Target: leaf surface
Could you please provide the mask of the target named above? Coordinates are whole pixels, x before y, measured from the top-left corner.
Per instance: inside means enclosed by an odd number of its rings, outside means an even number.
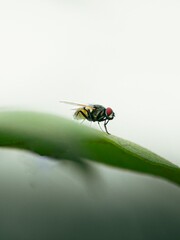
[[[0,112],[0,146],[23,149],[45,156],[59,160],[64,159],[81,162],[85,159],[87,159],[105,164],[111,166],[131,170],[138,172],[157,176],[168,180],[180,185],[180,168],[174,164],[168,161],[154,153],[133,143],[123,139],[113,136],[83,125],[71,120],[66,119],[59,116],[35,112],[15,111],[7,112]]]

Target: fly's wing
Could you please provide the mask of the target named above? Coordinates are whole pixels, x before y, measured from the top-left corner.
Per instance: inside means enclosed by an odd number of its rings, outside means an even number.
[[[86,107],[88,105],[76,103],[67,101],[59,101],[62,103],[73,105],[77,106]]]
[[[93,105],[89,105],[76,103],[67,101],[59,101],[62,103],[68,104],[76,106],[85,107],[83,108],[88,109],[92,111],[94,109]],[[76,108],[76,110],[77,110],[77,109]]]

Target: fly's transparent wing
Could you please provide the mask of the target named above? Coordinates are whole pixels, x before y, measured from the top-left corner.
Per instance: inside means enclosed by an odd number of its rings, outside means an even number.
[[[67,101],[59,101],[62,103],[68,104],[76,106],[86,107],[85,108],[93,110],[94,109],[93,105],[89,105],[76,103]]]

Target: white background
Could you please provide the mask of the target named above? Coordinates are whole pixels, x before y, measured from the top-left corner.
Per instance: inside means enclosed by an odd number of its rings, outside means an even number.
[[[114,134],[137,143],[163,156],[176,164],[180,164],[180,128],[179,124],[180,120],[179,108],[180,96],[180,69],[180,35],[179,31],[180,17],[180,2],[175,0],[164,0],[138,1],[128,0],[124,1],[90,0],[78,0],[74,1],[68,0],[53,0],[49,1],[37,0],[26,1],[22,0],[16,1],[9,0],[0,2],[0,105],[2,109],[11,107],[51,112],[71,118],[72,112],[69,106],[60,104],[58,100],[64,100],[85,103],[96,103],[111,107],[115,110],[116,117],[108,126],[109,131]]]
[[[108,130],[113,134],[134,142],[149,149],[172,162],[180,165],[180,115],[179,111],[180,91],[180,0],[170,0],[47,0],[0,0],[0,110],[9,109],[19,109],[43,111],[72,118],[71,106],[59,103],[60,99],[82,103],[95,103],[112,107],[117,116],[108,125]],[[95,170],[91,176],[76,168],[68,162],[59,162],[49,161],[43,157],[23,151],[12,150],[0,148],[0,155],[0,239],[35,239],[68,239],[92,239],[120,239],[129,240],[133,239],[160,240],[179,239],[180,193],[178,187],[167,181],[150,176],[108,167],[98,164],[91,165]],[[91,127],[97,127],[96,123]]]

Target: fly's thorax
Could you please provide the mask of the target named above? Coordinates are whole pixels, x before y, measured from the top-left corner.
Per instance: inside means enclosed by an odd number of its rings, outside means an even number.
[[[94,105],[94,109],[91,114],[92,116],[93,121],[98,121],[99,122],[104,120],[105,116],[105,108],[103,106],[99,105]]]

